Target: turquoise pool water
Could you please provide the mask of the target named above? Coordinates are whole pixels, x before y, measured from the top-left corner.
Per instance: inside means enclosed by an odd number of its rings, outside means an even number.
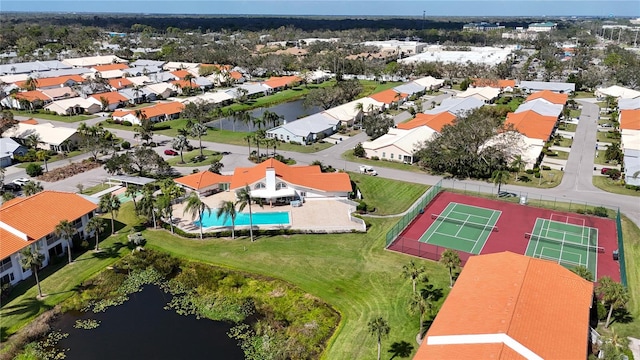
[[[259,212],[259,213],[252,213],[253,225],[286,225],[290,224],[289,212]],[[217,209],[212,209],[210,214],[207,212],[204,213],[202,223],[203,221],[203,227],[210,227],[231,226],[231,220],[228,216],[225,222],[222,221],[224,217],[222,215],[219,219],[216,215]],[[237,213],[235,221],[235,226],[250,225],[249,217],[249,213]],[[199,221],[194,222],[195,226],[200,226]]]

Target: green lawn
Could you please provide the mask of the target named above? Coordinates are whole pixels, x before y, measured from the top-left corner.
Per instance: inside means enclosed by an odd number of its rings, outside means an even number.
[[[640,332],[640,242],[640,229],[631,221],[623,215],[622,218],[622,229],[625,248],[625,260],[627,272],[627,279],[630,298],[627,308],[633,317],[633,321],[628,323],[614,323],[613,327],[620,336],[629,336],[637,337]]]
[[[577,124],[567,123],[560,123],[558,130],[562,130],[570,132],[575,132],[577,128]]]
[[[374,160],[363,158],[359,158],[353,155],[353,150],[348,150],[342,154],[342,158],[348,161],[360,163],[373,166],[374,167],[382,167],[396,169],[405,171],[409,171],[421,173],[425,173],[416,165],[411,165],[398,162],[379,160]]]
[[[559,146],[564,147],[571,147],[573,142],[574,141],[570,138],[567,138],[563,137],[559,140],[559,144],[557,145],[554,143],[556,142],[552,142],[552,145]]]
[[[592,98],[596,96],[592,93],[594,92],[579,91],[576,91],[572,96],[572,98]]]
[[[573,118],[579,118],[579,117],[581,114],[581,110],[577,109],[571,109],[570,112],[570,117]]]
[[[350,172],[351,180],[355,182],[362,193],[364,202],[366,202],[368,206],[376,208],[375,215],[385,215],[398,214],[407,209],[410,204],[408,199],[416,199],[427,190],[427,186],[421,184],[396,181],[373,176]]]
[[[167,160],[167,161],[171,166],[184,167],[195,167],[209,165],[214,161],[220,161],[223,156],[219,152],[210,150],[203,150],[203,154],[207,157],[202,161],[196,162],[193,161],[195,157],[200,155],[200,150],[195,149],[191,151],[187,151],[183,152],[183,155],[185,163],[181,163],[181,159],[180,155],[177,155]]]
[[[97,117],[93,115],[81,115],[65,116],[54,114],[50,114],[42,112],[34,112],[19,110],[11,110],[14,115],[15,116],[34,117],[32,118],[41,119],[59,121],[63,122],[70,123],[87,120]]]
[[[601,142],[605,142],[614,143],[614,142],[619,143],[620,141],[620,139],[619,138],[615,138],[609,137],[613,134],[612,133],[600,131],[598,131],[597,134],[597,141]]]
[[[0,309],[1,327],[1,337],[2,341],[32,320],[38,315],[73,295],[77,286],[90,277],[103,270],[124,255],[130,253],[129,249],[118,244],[126,242],[126,236],[130,228],[138,224],[138,220],[133,213],[133,203],[122,204],[121,210],[116,218],[116,224],[119,234],[112,236],[101,242],[102,253],[96,254],[92,251],[88,251],[77,257],[71,265],[66,265],[66,256],[62,258],[59,264],[46,267],[39,273],[43,293],[48,294],[43,300],[36,300],[37,290],[33,277],[20,283],[11,293],[8,301],[3,303]],[[106,216],[105,224],[107,224],[106,236],[110,231],[110,217]],[[94,238],[89,243],[94,244]]]
[[[620,181],[615,181],[610,178],[606,176],[593,176],[592,182],[594,186],[602,190],[613,193],[624,195],[640,197],[640,191],[636,191],[631,189],[627,189],[627,188],[620,184]]]
[[[608,164],[605,158],[605,154],[606,150],[597,150],[597,157],[594,157],[594,163],[600,165],[611,165],[609,164]]]
[[[105,183],[102,183],[89,188],[83,189],[82,194],[87,195],[92,195],[104,190],[105,190],[113,186],[113,185]]]
[[[51,157],[48,161],[48,165],[52,162],[71,158],[72,157],[83,154],[86,152],[79,150],[75,150],[65,154],[64,156],[60,154],[60,153],[56,155]],[[40,165],[44,167],[44,162],[42,161],[36,161],[32,162],[28,162],[20,163],[16,166],[19,168],[26,168],[30,163],[34,163]]]
[[[568,159],[569,153],[567,152],[554,150],[552,151],[558,155],[556,156],[550,156],[546,155],[545,158],[547,160],[551,160],[555,159],[566,160]]]

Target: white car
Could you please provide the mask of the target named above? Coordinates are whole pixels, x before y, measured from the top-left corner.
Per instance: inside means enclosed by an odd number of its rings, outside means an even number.
[[[377,171],[370,166],[364,165],[360,165],[359,168],[360,173],[367,174],[372,176],[376,176],[378,175]]]
[[[18,185],[22,187],[23,186],[28,182],[31,181],[30,179],[26,178],[20,178],[13,180],[12,183]]]

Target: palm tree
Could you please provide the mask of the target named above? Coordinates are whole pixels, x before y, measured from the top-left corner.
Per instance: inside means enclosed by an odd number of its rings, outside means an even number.
[[[268,111],[266,109],[262,115],[262,121],[263,125],[267,126],[271,125],[271,126],[275,127],[279,125],[280,121],[283,117],[274,112]]]
[[[222,223],[226,222],[227,218],[231,218],[232,239],[235,239],[235,220],[237,215],[236,208],[236,204],[232,201],[221,201],[221,202],[217,211],[216,215],[219,219],[222,215]]]
[[[377,359],[380,360],[381,354],[381,342],[383,338],[387,337],[390,331],[390,328],[386,320],[381,317],[369,321],[368,325],[369,333],[376,337],[377,341]]]
[[[526,165],[526,161],[523,159],[521,155],[516,155],[510,165],[511,165],[512,168],[517,168],[516,181],[519,179],[519,175]]]
[[[183,153],[184,149],[188,148],[189,146],[189,141],[186,135],[181,133],[179,129],[179,134],[172,140],[172,145],[173,149],[178,150],[180,154],[181,162],[182,164],[186,163],[184,161]]]
[[[251,143],[253,139],[253,136],[251,135],[246,135],[248,136],[244,137],[244,140],[247,141],[249,150],[249,159],[251,156]]]
[[[172,233],[174,232],[173,225],[173,201],[181,197],[185,194],[185,189],[178,186],[172,179],[167,179],[161,183],[161,187],[162,195],[158,197],[157,201],[158,207],[162,214],[169,219],[170,228]]]
[[[422,338],[424,329],[424,316],[426,312],[431,310],[432,304],[430,297],[428,297],[426,293],[422,291],[413,293],[410,299],[409,304],[409,310],[413,313],[419,313],[419,337]]]
[[[510,176],[510,173],[506,170],[495,170],[492,174],[491,181],[492,179],[493,183],[498,185],[498,195],[501,191],[501,185],[507,182]]]
[[[26,146],[30,148],[37,149],[38,145],[43,144],[45,143],[41,140],[41,136],[37,133],[33,133],[29,135],[24,139],[24,141]]]
[[[249,211],[250,229],[250,238],[252,242],[254,241],[253,232],[252,213],[252,209],[251,204],[254,200],[251,195],[251,191],[248,185],[244,185],[246,186],[236,192],[236,199],[237,197],[236,205],[239,205],[239,211],[242,212],[248,204]],[[258,202],[258,206],[262,207],[262,203]]]
[[[29,77],[25,80],[25,81],[24,85],[23,85],[26,90],[31,91],[35,90],[38,86],[38,82],[37,78]]]
[[[399,341],[401,342],[396,342],[392,343],[389,350],[387,351],[392,354],[393,354],[390,360],[394,359],[396,357],[406,358],[410,356],[413,351],[414,347],[414,346],[409,343],[405,341]]]
[[[71,251],[72,241],[72,237],[77,231],[73,224],[68,221],[69,220],[64,219],[59,222],[55,227],[54,232],[56,236],[66,239],[67,243],[68,258],[70,264],[72,261]]]
[[[114,221],[115,215],[119,210],[121,205],[121,201],[117,196],[112,193],[104,195],[100,198],[99,207],[104,211],[111,212],[111,226],[112,234],[116,233],[115,232],[115,228]]]
[[[609,305],[609,310],[606,322],[605,323],[605,328],[609,327],[613,310],[624,307],[629,300],[629,294],[626,288],[622,284],[615,282],[609,277],[605,276],[600,279],[596,291],[601,297],[604,304]]]
[[[106,227],[104,223],[101,218],[95,216],[90,219],[89,220],[85,226],[85,231],[89,233],[93,233],[95,236],[96,243],[95,244],[95,251],[99,251],[99,237],[100,233],[104,231]]]
[[[192,218],[198,217],[199,223],[200,233],[200,237],[202,241],[203,238],[203,225],[202,220],[203,214],[206,210],[210,216],[211,212],[211,208],[205,203],[201,200],[197,192],[192,192],[187,199],[186,207],[184,207],[183,214],[187,213],[191,215]]]
[[[141,214],[148,220],[146,221],[152,221],[154,229],[156,228],[156,215],[155,217],[156,209],[156,199],[154,195],[154,190],[153,186],[145,185],[143,189],[142,196],[138,204],[139,212]]]
[[[424,266],[418,266],[413,259],[408,264],[403,266],[403,270],[402,273],[404,277],[409,279],[412,281],[412,285],[413,293],[416,293],[416,286],[417,282],[420,278],[424,276],[425,272]]]
[[[198,138],[199,142],[200,156],[202,158],[204,158],[201,137],[207,134],[207,126],[204,125],[200,123],[194,123],[190,128],[190,132],[191,136]]]
[[[138,211],[138,206],[136,200],[138,190],[136,187],[132,186],[127,186],[125,189],[124,195],[127,197],[131,198],[134,204],[134,210],[137,215]]]
[[[450,282],[450,287],[453,287],[453,270],[459,268],[461,261],[459,255],[455,250],[447,249],[441,255],[440,262],[449,270]]]
[[[29,180],[23,187],[23,194],[26,196],[30,196],[40,192],[43,191],[43,187],[40,182],[36,182],[32,180]]]
[[[190,74],[185,75],[183,79],[189,83],[189,87],[193,88],[193,84],[192,86],[193,81],[195,78],[192,74],[188,73]]]
[[[32,248],[28,248],[21,252],[20,261],[22,268],[26,270],[31,269],[37,284],[38,292],[39,297],[42,298],[43,296],[38,276],[38,271],[42,264],[44,260],[44,255],[40,253],[36,248],[35,252]]]
[[[593,275],[589,269],[587,267],[580,265],[570,270],[573,272],[577,275],[588,281],[593,281]]]
[[[45,171],[48,172],[48,165],[47,160],[49,160],[51,158],[47,150],[38,150],[36,154],[37,159],[44,162],[45,167]]]

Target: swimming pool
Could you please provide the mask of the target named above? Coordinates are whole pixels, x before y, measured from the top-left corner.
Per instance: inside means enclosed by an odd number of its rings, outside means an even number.
[[[253,221],[253,225],[290,225],[290,217],[289,212],[259,212],[252,214]],[[231,219],[229,216],[223,223],[224,215],[219,218],[216,215],[218,209],[212,209],[210,214],[206,211],[203,216],[203,227],[210,227],[231,226]],[[235,221],[235,226],[250,225],[249,217],[249,213],[237,213]],[[194,222],[195,226],[200,226],[199,220]]]

